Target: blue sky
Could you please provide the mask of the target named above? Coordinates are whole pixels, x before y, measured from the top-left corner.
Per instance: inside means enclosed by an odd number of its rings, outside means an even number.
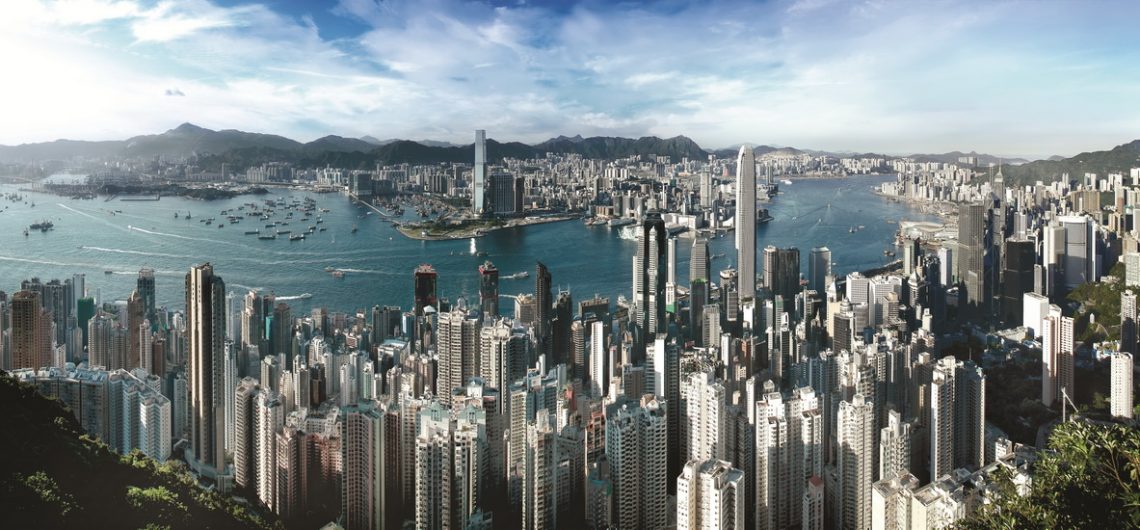
[[[63,2],[6,0],[0,8],[0,144],[57,139],[114,139],[162,131],[188,121],[204,126],[281,134],[305,141],[329,134],[470,142],[476,127],[496,139],[535,142],[557,135],[690,136],[707,148],[748,142],[822,149],[900,153],[974,149],[1004,155],[1068,155],[1140,139],[1140,2],[982,2],[797,0],[764,2],[531,1],[387,0],[302,1],[298,0],[79,0]]]

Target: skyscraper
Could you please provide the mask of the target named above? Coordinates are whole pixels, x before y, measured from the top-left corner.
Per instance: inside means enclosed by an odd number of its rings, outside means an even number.
[[[971,361],[959,362],[952,356],[939,359],[934,367],[930,387],[928,435],[930,440],[930,480],[937,480],[957,468],[966,467],[981,468],[985,457],[984,413],[985,377],[981,369]]]
[[[745,479],[743,471],[732,467],[731,463],[722,460],[711,459],[703,461],[690,460],[684,467],[677,479],[677,530],[743,530],[745,526]]]
[[[1110,384],[1110,411],[1112,415],[1119,418],[1130,419],[1134,417],[1133,402],[1133,375],[1134,367],[1133,354],[1126,352],[1114,352],[1111,359]]]
[[[41,306],[40,293],[29,290],[21,290],[13,295],[10,303],[11,327],[11,360],[13,369],[26,368],[38,369],[50,366],[52,345],[51,330],[51,315]]]
[[[874,407],[872,402],[865,400],[863,394],[855,394],[851,400],[840,402],[838,410],[837,428],[839,488],[837,492],[842,503],[839,510],[841,524],[844,529],[866,529],[871,527],[871,491],[874,472],[873,465],[875,448],[874,443]]]
[[[498,270],[489,260],[482,265],[478,267],[480,282],[480,307],[485,319],[490,319],[499,315],[499,274]]]
[[[140,326],[147,321],[145,305],[145,300],[137,289],[131,293],[127,301],[127,312],[125,325],[128,336],[128,351],[125,368],[130,369],[143,366],[142,353],[142,335],[139,330]]]
[[[605,454],[611,465],[615,501],[614,526],[620,528],[665,528],[667,519],[667,423],[664,405],[651,395],[642,397],[640,403],[627,401],[611,405],[613,410],[607,414]]]
[[[710,268],[709,242],[706,236],[699,236],[694,239],[690,256],[690,262],[689,281],[691,283],[697,280],[703,280],[707,283],[710,279]]]
[[[1049,315],[1042,319],[1041,331],[1042,353],[1042,403],[1050,407],[1061,395],[1061,388],[1065,389],[1070,399],[1074,397],[1073,377],[1074,373],[1074,320],[1070,317],[1062,316],[1060,308],[1054,305],[1050,307]]]
[[[438,318],[437,350],[438,366],[436,394],[445,405],[450,406],[453,390],[464,386],[468,378],[478,375],[478,367],[480,344],[480,320],[476,314],[458,308],[450,312],[440,314]]]
[[[745,145],[740,148],[737,164],[737,193],[735,223],[735,239],[737,254],[737,267],[739,279],[739,290],[741,298],[752,298],[756,294],[756,179],[754,155],[751,147]]]
[[[819,293],[825,293],[827,286],[827,277],[832,274],[831,265],[831,251],[826,247],[816,247],[811,250],[809,259],[808,288]]]
[[[1026,239],[1020,240],[1010,238],[1005,241],[1005,249],[1002,255],[1004,263],[1001,290],[1001,318],[1012,325],[1023,321],[1024,295],[1033,292],[1033,272],[1036,259],[1036,246],[1034,241]]]
[[[984,269],[985,255],[985,207],[980,204],[962,204],[959,209],[958,234],[959,254],[958,263],[958,277],[965,282],[966,295],[971,311],[966,312],[974,318],[981,318],[985,316],[986,300],[985,296],[986,288]]]
[[[480,129],[475,131],[474,158],[474,166],[472,188],[472,210],[475,214],[480,215],[484,213],[486,209],[487,165],[486,160],[486,134],[485,130]]]
[[[392,437],[387,432],[384,412],[374,401],[364,401],[345,408],[341,430],[343,452],[342,501],[345,530],[385,529],[394,512],[400,511],[397,505],[388,506],[387,501],[396,496],[386,488],[398,470],[388,468],[391,461],[389,455],[396,452],[396,447],[389,447],[387,443]]]
[[[155,282],[155,271],[150,268],[141,268],[138,275],[136,288],[141,298],[143,306],[143,317],[148,320],[154,325],[157,323]]]
[[[704,461],[710,459],[723,460],[727,458],[728,429],[726,408],[726,389],[710,372],[697,372],[688,374],[681,381],[680,389],[682,413],[680,420],[682,449],[681,454],[683,461]]]
[[[637,362],[643,359],[645,345],[651,336],[665,331],[666,326],[665,313],[666,298],[665,291],[668,276],[667,243],[667,233],[664,221],[659,211],[654,210],[647,213],[637,234],[637,248],[633,261],[633,292],[637,327],[640,333],[635,339],[636,354],[633,360]]]
[[[773,386],[766,385],[766,392],[756,400],[754,409],[755,427],[754,503],[757,526],[761,528],[782,528],[801,524],[803,490],[809,478],[823,473],[823,425],[819,399],[810,387],[796,388],[787,401]]]
[[[225,467],[224,444],[224,389],[225,294],[225,287],[221,277],[215,276],[212,264],[206,263],[191,268],[186,277],[186,299],[189,371],[189,396],[191,423],[191,449],[195,460],[203,467],[220,473]]]
[[[414,311],[416,316],[424,316],[424,308],[430,306],[437,309],[437,274],[434,268],[429,264],[422,264],[415,269],[414,274]]]
[[[260,391],[260,387],[256,379],[249,377],[242,379],[235,390],[234,411],[234,440],[233,459],[235,482],[240,487],[251,488],[255,487],[256,467],[256,455],[254,451],[254,442],[256,435],[254,427],[254,416],[257,411],[255,405],[257,396]]]
[[[773,246],[767,246],[764,250],[764,269],[763,273],[765,286],[775,296],[780,296],[787,301],[793,300],[800,290],[799,278],[800,270],[800,258],[798,248],[779,249]]]
[[[536,265],[535,294],[535,332],[538,343],[538,354],[549,354],[553,298],[552,293],[552,278],[548,268],[540,260]]]

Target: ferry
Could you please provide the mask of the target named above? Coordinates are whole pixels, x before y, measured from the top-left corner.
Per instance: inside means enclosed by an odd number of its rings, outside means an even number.
[[[272,240],[276,239],[276,235],[260,235],[257,239],[264,240]]]
[[[336,270],[331,273],[334,278],[339,279],[343,279],[344,277],[344,272],[339,270]]]
[[[302,234],[298,234],[294,235],[291,235],[289,238],[290,241],[295,241],[304,240],[305,236]]]

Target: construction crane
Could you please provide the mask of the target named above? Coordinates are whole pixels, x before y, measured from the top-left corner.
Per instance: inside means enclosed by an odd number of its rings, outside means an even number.
[[[1067,389],[1063,386],[1061,388],[1062,404],[1062,421],[1066,423],[1069,419],[1067,414],[1067,410],[1066,403],[1072,406],[1074,410],[1074,419],[1079,411],[1076,405],[1070,398],[1067,393]]]

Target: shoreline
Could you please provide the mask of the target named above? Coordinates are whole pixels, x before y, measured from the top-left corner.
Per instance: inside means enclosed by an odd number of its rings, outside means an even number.
[[[572,220],[581,218],[581,214],[560,214],[555,216],[531,218],[513,219],[500,226],[484,226],[462,229],[458,232],[433,235],[424,233],[422,228],[408,224],[396,224],[395,229],[409,239],[424,241],[449,241],[482,237],[491,232],[504,229],[531,226]]]

